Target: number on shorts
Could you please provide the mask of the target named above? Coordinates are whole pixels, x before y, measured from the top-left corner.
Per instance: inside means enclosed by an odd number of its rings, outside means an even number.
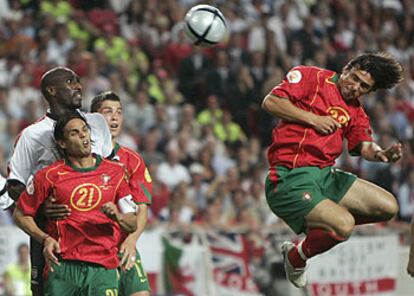
[[[116,289],[107,289],[105,292],[105,296],[118,296],[118,290]]]

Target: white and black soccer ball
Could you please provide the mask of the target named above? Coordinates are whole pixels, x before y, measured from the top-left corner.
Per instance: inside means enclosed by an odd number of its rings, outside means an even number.
[[[216,45],[224,38],[227,33],[227,25],[224,17],[220,10],[210,5],[201,4],[193,7],[186,14],[184,21],[184,31],[186,35],[191,41],[195,45],[203,47],[210,47]]]

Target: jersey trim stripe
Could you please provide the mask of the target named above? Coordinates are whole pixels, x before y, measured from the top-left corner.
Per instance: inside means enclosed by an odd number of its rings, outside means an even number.
[[[297,167],[296,166],[297,159],[299,155],[303,144],[305,140],[307,134],[308,128],[306,128],[304,132],[303,138],[301,140],[299,144],[297,153],[294,158],[293,164],[293,168]],[[313,98],[309,106],[310,107],[309,112],[311,112],[311,109],[312,105],[315,101],[319,90],[320,82],[320,75],[322,72],[323,71],[319,71],[317,74],[317,85],[315,93]]]
[[[123,146],[120,146],[120,150],[124,150],[125,151],[130,155],[134,157],[134,158],[138,160],[138,162],[136,166],[131,173],[131,175],[135,173],[138,169],[142,162],[140,158],[136,155],[136,153],[129,149]]]
[[[63,163],[59,165],[52,168],[51,168],[46,172],[45,177],[50,183],[52,185],[54,185],[54,183],[49,177],[49,173],[51,173],[51,171],[55,170],[65,165],[65,163]]]

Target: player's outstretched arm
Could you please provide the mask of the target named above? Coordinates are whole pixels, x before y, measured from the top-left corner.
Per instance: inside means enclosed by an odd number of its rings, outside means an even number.
[[[291,102],[287,98],[282,98],[269,94],[264,99],[262,103],[262,108],[267,112],[273,115],[285,120],[302,124],[307,125],[313,128],[321,134],[326,135],[330,134],[334,132],[339,128],[341,128],[341,124],[334,119],[330,116],[320,116],[315,114],[311,112],[306,111],[297,107]]]
[[[403,155],[401,143],[396,143],[392,145],[386,149],[382,149],[379,145],[373,142],[363,142],[361,145],[361,156],[365,159],[370,161],[389,162],[396,162],[401,159],[402,155]]]
[[[109,218],[114,221],[118,223],[123,231],[130,233],[135,231],[137,226],[136,212],[122,213],[119,211],[117,206],[112,202],[107,202],[101,207],[101,211]]]

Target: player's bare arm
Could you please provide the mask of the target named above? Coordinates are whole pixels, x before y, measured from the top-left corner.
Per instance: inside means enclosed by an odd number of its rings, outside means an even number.
[[[341,128],[341,124],[336,121],[335,119],[330,116],[320,116],[310,112],[301,109],[292,104],[288,99],[279,97],[269,94],[264,99],[262,103],[262,107],[265,111],[282,119],[293,122],[309,125],[320,133],[324,135],[330,134],[334,132],[339,128]]]
[[[51,263],[55,263],[55,264],[59,265],[59,261],[56,255],[60,253],[60,247],[58,242],[43,231],[39,228],[32,217],[23,213],[19,208],[15,208],[13,215],[14,220],[17,226],[20,228],[30,236],[40,243],[44,245],[43,254],[49,265],[52,272],[53,270]]]
[[[109,218],[119,224],[122,230],[128,233],[134,232],[136,230],[137,224],[136,213],[121,213],[118,209],[118,208],[115,204],[111,202],[107,202],[101,207],[101,211]]]
[[[400,160],[403,154],[402,149],[401,143],[396,143],[385,149],[383,149],[377,144],[373,142],[363,142],[361,145],[361,156],[365,159],[371,161],[390,162],[392,163]]]
[[[7,183],[7,190],[10,197],[15,201],[17,201],[20,195],[25,189],[25,185],[17,180],[8,180]]]
[[[123,255],[120,265],[124,267],[127,271],[134,266],[135,261],[130,258],[135,258],[136,254],[136,245],[137,241],[144,230],[147,222],[148,216],[148,206],[145,204],[139,204],[138,206],[136,219],[137,225],[136,231],[132,232],[128,236],[120,246],[120,251]]]

